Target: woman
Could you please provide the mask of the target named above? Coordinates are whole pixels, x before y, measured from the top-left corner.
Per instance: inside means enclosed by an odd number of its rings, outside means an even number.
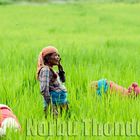
[[[52,46],[48,46],[48,47],[43,48],[41,52],[40,53],[38,60],[37,73],[37,78],[40,82],[40,90],[44,98],[44,107],[45,115],[47,118],[48,107],[52,108],[53,110],[53,115],[57,116],[58,114],[58,108],[56,107],[60,106],[60,110],[62,114],[62,110],[64,107],[67,111],[68,109],[67,92],[66,88],[65,87],[62,83],[65,82],[65,77],[64,73],[63,68],[60,63],[60,59],[61,60],[57,49],[56,48]],[[58,66],[59,72],[60,73],[56,73],[53,69],[54,66]]]
[[[16,132],[16,130],[20,130],[21,128],[21,127],[16,117],[13,113],[11,109],[7,106],[3,104],[0,104],[0,136],[5,135],[6,135],[6,130],[7,128],[11,128],[15,130]]]
[[[130,95],[132,91],[131,88],[132,87],[131,85],[128,89],[119,85],[112,81],[109,81],[105,79],[101,79],[97,81],[92,81],[91,85],[92,91],[93,89],[95,91],[96,89],[96,93],[101,96],[103,92],[104,93],[105,93],[109,92],[107,91],[110,90],[110,93],[121,93],[123,95]]]

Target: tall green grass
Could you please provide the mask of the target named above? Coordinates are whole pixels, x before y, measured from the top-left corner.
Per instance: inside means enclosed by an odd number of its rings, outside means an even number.
[[[139,109],[140,103],[139,98],[135,99],[125,98],[113,95],[114,96],[100,98],[95,96],[97,95],[90,90],[89,85],[92,80],[96,80],[103,78],[114,81],[122,86],[127,87],[134,81],[137,81],[140,85],[140,72],[139,65],[140,59],[139,55],[140,49],[140,17],[139,19],[140,8],[140,4],[106,4],[102,5],[98,4],[66,4],[60,5],[54,4],[50,4],[45,6],[32,6],[28,5],[24,6],[19,6],[15,5],[11,6],[0,6],[0,32],[1,30],[0,39],[0,103],[4,103],[11,107],[13,111],[17,116],[22,127],[22,131],[19,133],[8,133],[7,136],[1,139],[10,139],[14,140],[25,139],[67,139],[103,139],[108,138],[112,140],[113,136],[106,137],[104,136],[80,136],[82,135],[66,137],[68,136],[52,136],[48,137],[34,136],[26,136],[27,127],[26,124],[26,120],[32,118],[40,122],[43,121],[53,121],[52,116],[46,120],[44,119],[42,98],[39,89],[39,82],[35,79],[37,61],[38,55],[42,48],[51,44],[57,47],[61,55],[63,64],[66,74],[66,86],[68,90],[68,98],[70,102],[71,117],[68,121],[76,120],[81,122],[84,119],[94,119],[101,123],[126,122],[130,121],[134,119],[139,121],[140,116]],[[114,139],[119,139],[138,138],[138,137],[115,136]],[[67,121],[64,117],[57,119],[63,121]],[[83,126],[79,126],[79,130]]]

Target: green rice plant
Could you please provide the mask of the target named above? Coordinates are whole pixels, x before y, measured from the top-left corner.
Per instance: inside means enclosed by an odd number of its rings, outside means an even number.
[[[36,140],[47,139],[130,139],[139,139],[139,129],[137,128],[137,133],[134,129],[134,136],[128,129],[128,133],[123,127],[130,123],[139,124],[139,109],[140,103],[139,98],[132,98],[119,96],[115,94],[99,97],[94,92],[90,90],[90,84],[92,80],[97,80],[103,78],[113,81],[127,88],[133,81],[137,81],[140,85],[139,77],[140,73],[139,65],[140,59],[139,55],[140,49],[140,34],[140,20],[139,16],[140,10],[140,4],[125,4],[121,3],[115,4],[79,3],[73,4],[59,4],[37,5],[14,5],[0,6],[0,32],[0,57],[0,103],[6,104],[11,107],[11,108],[18,118],[22,128],[21,132],[14,133],[9,131],[6,136],[0,139],[29,140],[36,139]],[[38,55],[42,48],[50,44],[56,46],[59,50],[66,75],[66,82],[65,84],[68,90],[68,96],[70,107],[71,116],[69,119],[64,117],[64,115],[56,120],[50,116],[47,120],[44,118],[43,107],[43,101],[39,89],[39,83],[36,79],[36,68]],[[51,126],[49,133],[48,131],[43,133],[43,125],[48,126],[49,121]],[[61,123],[64,125],[64,133],[60,133]],[[67,123],[71,123],[68,127],[69,131],[67,129]],[[111,131],[108,131],[108,126],[110,126]],[[119,125],[121,133],[118,132]],[[92,128],[95,128],[93,133]],[[31,123],[33,119],[34,124]],[[99,125],[99,131],[97,128]]]

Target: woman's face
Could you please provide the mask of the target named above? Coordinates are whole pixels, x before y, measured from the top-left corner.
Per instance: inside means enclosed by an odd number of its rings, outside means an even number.
[[[98,82],[96,81],[92,81],[91,86],[92,91],[95,92],[96,92],[96,91],[98,87]]]
[[[49,61],[49,63],[51,66],[55,65],[59,65],[60,61],[60,57],[58,53],[54,53],[50,56]]]

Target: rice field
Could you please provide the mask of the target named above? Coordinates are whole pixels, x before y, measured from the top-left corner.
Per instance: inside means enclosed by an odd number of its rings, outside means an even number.
[[[100,98],[90,90],[90,82],[93,80],[97,80],[103,78],[114,81],[127,88],[134,80],[140,84],[140,11],[140,4],[127,4],[119,3],[115,4],[111,3],[102,4],[90,3],[77,3],[75,4],[57,4],[35,5],[12,5],[0,6],[0,80],[0,103],[6,104],[11,107],[11,108],[18,118],[22,128],[21,132],[15,133],[8,131],[7,136],[0,138],[3,140],[39,140],[70,139],[74,140],[95,139],[139,139],[140,133],[140,113],[139,109],[140,105],[140,96],[136,99],[118,96],[117,95],[107,96]],[[39,53],[43,47],[50,45],[51,44],[58,48],[66,74],[66,82],[65,84],[68,90],[68,97],[70,104],[71,118],[60,117],[56,120],[49,116],[47,120],[44,117],[42,97],[39,90],[39,83],[36,79],[36,72],[37,60]]]

